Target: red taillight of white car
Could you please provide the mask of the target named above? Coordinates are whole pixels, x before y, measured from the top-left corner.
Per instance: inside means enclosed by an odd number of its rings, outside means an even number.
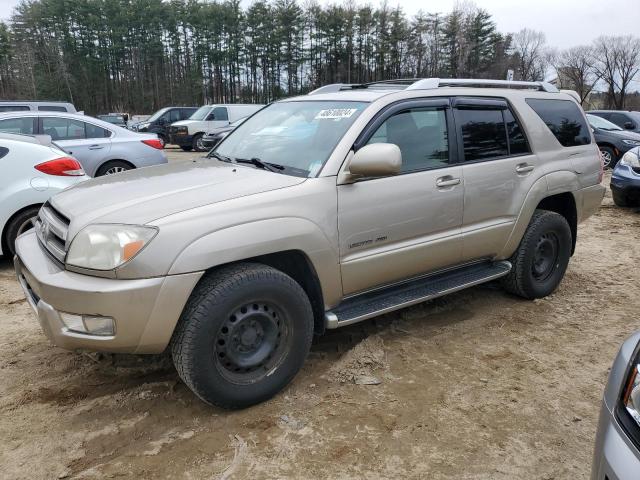
[[[62,157],[36,165],[34,168],[39,171],[46,174],[56,176],[83,176],[85,173],[80,163],[75,159],[68,157]]]
[[[149,139],[147,140],[142,140],[142,144],[143,143],[156,149],[162,150],[164,147],[164,143],[159,139]]]

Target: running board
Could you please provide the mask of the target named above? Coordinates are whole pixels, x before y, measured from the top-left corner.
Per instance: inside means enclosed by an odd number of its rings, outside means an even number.
[[[381,290],[367,292],[345,300],[334,309],[325,313],[326,329],[334,329],[361,321],[451,293],[499,278],[508,274],[513,266],[507,261],[491,262],[485,262],[462,267],[394,285]]]

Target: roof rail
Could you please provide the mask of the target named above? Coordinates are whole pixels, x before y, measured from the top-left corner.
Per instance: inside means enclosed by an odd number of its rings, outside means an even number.
[[[358,84],[347,84],[339,83],[327,85],[314,90],[308,94],[312,95],[326,93],[334,93],[345,90],[367,89],[374,88],[390,89],[395,88],[399,89],[416,90],[435,89],[441,87],[459,87],[532,89],[553,93],[558,93],[559,91],[555,86],[547,82],[511,81],[503,80],[481,79],[468,79],[410,78],[406,79],[387,80]]]

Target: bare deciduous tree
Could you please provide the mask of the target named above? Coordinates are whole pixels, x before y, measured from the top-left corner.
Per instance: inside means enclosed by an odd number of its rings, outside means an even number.
[[[546,39],[544,33],[525,28],[514,34],[512,38],[512,45],[513,53],[517,56],[516,69],[516,74],[518,79],[526,81],[534,81],[543,80],[547,64],[547,59],[545,47]]]
[[[586,100],[600,78],[600,74],[595,67],[595,63],[594,48],[589,46],[578,46],[563,51],[554,57],[552,62],[556,70],[560,88],[565,88],[575,90],[580,97],[581,105]]]
[[[640,71],[640,39],[629,36],[601,36],[594,42],[595,56],[595,70],[607,86],[608,106],[617,109],[623,109],[625,105],[625,98],[629,84]]]

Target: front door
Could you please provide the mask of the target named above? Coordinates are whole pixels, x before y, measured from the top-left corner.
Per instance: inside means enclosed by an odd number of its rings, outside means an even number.
[[[462,245],[460,233],[463,211],[463,195],[462,166],[452,164],[456,152],[455,141],[449,133],[452,120],[448,99],[409,101],[394,105],[366,130],[360,145],[372,143],[392,143],[398,145],[402,153],[402,169],[400,174],[388,177],[365,179],[352,184],[338,185],[338,222],[343,293],[348,295],[395,282],[459,263],[461,259]]]

